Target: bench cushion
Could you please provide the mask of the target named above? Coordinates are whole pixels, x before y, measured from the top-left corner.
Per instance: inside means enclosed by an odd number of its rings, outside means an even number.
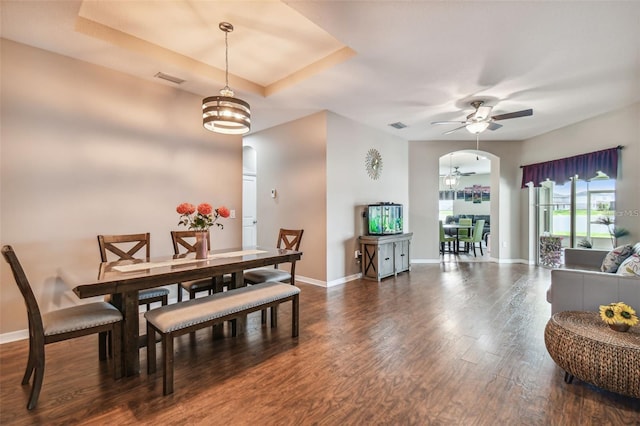
[[[286,281],[291,279],[291,275],[288,271],[274,268],[268,268],[259,268],[248,270],[243,273],[245,281],[252,283],[273,282],[279,282]]]
[[[169,305],[147,311],[144,315],[147,321],[151,323],[157,330],[163,333],[168,333],[201,323],[256,307],[299,294],[301,289],[292,285],[275,282],[270,282],[214,294],[209,296]]]

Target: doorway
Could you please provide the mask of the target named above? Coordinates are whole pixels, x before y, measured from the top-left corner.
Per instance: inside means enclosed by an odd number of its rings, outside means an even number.
[[[482,233],[483,238],[482,245],[489,251],[492,203],[491,187],[492,183],[492,161],[493,155],[481,151],[471,150],[464,150],[447,153],[439,158],[439,206],[438,217],[444,224],[451,223],[458,223],[460,218],[471,219],[474,224],[476,219],[485,221],[485,227]],[[456,231],[446,230],[450,232]]]
[[[243,183],[242,198],[243,202],[242,219],[242,241],[243,247],[252,247],[257,245],[257,178],[256,174],[257,170],[257,161],[256,152],[254,148],[250,146],[243,146]]]

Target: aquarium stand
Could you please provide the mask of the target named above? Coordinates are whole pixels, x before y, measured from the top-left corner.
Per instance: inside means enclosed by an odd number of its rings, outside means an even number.
[[[362,278],[379,281],[383,278],[393,275],[394,276],[401,272],[410,271],[410,244],[412,233],[399,234],[379,236],[362,236],[358,238],[361,246],[362,260]]]

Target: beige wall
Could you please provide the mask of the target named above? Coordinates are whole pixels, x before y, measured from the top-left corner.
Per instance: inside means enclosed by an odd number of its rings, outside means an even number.
[[[175,207],[181,202],[224,204],[241,216],[242,166],[242,141],[240,136],[221,136],[204,130],[201,123],[201,98],[166,85],[144,80],[2,39],[1,108],[0,242],[14,247],[25,269],[43,312],[81,302],[57,276],[57,269],[78,262],[99,262],[96,234],[151,232],[151,255],[172,254],[169,230],[178,229]],[[7,264],[0,261],[0,333],[22,330],[27,326],[25,308]],[[241,245],[241,219],[227,219],[224,230],[214,229],[212,245],[215,249]]]
[[[410,141],[409,146],[409,179],[410,219],[414,236],[412,259],[418,262],[439,262],[438,233],[439,158],[452,152],[475,149],[475,141]],[[520,143],[511,141],[480,141],[480,151],[491,160],[491,204],[490,208],[491,222],[491,257],[503,261],[520,260],[520,249],[517,237],[521,225],[519,215],[512,213],[519,211],[519,183]]]
[[[383,201],[403,204],[404,224],[404,231],[409,232],[411,228],[409,221],[408,176],[408,144],[405,140],[358,123],[333,113],[328,113],[327,162],[327,263],[327,280],[329,284],[340,283],[342,279],[352,277],[360,272],[360,264],[354,259],[355,250],[359,250],[358,237],[363,234],[362,206]],[[376,180],[370,179],[365,168],[365,158],[370,148],[377,149],[382,157],[382,168],[380,177]]]
[[[301,261],[296,264],[296,275],[320,281],[326,281],[326,227],[325,223],[326,201],[326,113],[322,112],[245,137],[244,144],[255,148],[256,158],[257,204],[257,239],[258,245],[272,246],[276,244],[279,228],[304,229],[303,238],[300,249],[304,253]],[[276,198],[271,197],[271,189],[276,189]]]
[[[394,201],[408,206],[407,142],[400,139],[329,112],[321,112],[245,137],[245,144],[254,147],[257,153],[258,219],[258,244],[273,244],[279,227],[303,227],[305,231],[301,248],[304,254],[296,269],[300,279],[314,284],[331,286],[354,278],[361,271],[353,253],[358,248],[357,239],[362,233],[361,206],[378,201]],[[364,160],[369,148],[377,148],[383,158],[383,168],[381,178],[375,181],[369,178],[364,167]],[[269,198],[272,187],[278,191],[277,199]],[[405,219],[408,228],[408,213],[405,209]]]

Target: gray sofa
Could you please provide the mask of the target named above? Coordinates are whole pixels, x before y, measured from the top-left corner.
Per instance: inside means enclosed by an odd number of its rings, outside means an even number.
[[[566,248],[565,253],[565,267],[551,270],[551,284],[547,292],[547,300],[551,305],[551,314],[558,312],[571,310],[584,311],[599,311],[599,306],[615,302],[624,302],[640,312],[640,278],[600,272],[600,267],[608,251],[602,250],[574,248]]]

